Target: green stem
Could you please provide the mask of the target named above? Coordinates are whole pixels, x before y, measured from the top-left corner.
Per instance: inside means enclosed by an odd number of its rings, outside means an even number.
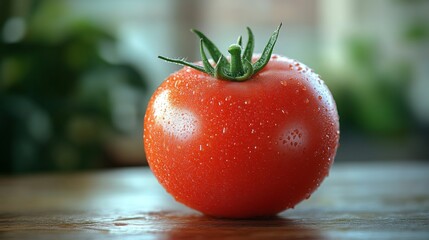
[[[244,71],[243,69],[243,65],[241,57],[241,52],[242,50],[239,44],[233,44],[229,47],[228,51],[231,55],[231,59],[230,70],[231,75],[234,76],[234,77],[243,75]]]
[[[243,55],[242,52],[242,37],[240,36],[237,41],[237,44],[232,44],[227,51],[231,54],[231,62],[228,61],[226,57],[222,55],[218,48],[202,33],[196,30],[192,30],[200,37],[200,48],[203,66],[188,62],[183,59],[173,59],[160,56],[158,57],[166,61],[182,65],[188,66],[202,72],[206,73],[219,79],[233,81],[244,81],[251,78],[253,74],[255,74],[264,68],[270,60],[273,49],[278,37],[282,25],[281,23],[271,36],[261,55],[261,57],[253,63],[254,37],[250,28],[247,28],[248,34],[249,35],[247,44],[245,47]],[[204,46],[208,51],[212,58],[216,63],[214,68],[210,63],[205,53]]]

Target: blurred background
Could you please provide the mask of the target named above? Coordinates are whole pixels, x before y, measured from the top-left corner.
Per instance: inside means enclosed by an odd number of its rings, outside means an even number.
[[[429,161],[429,1],[419,0],[269,0],[265,1],[247,0],[229,1],[175,0],[92,0],[1,0],[0,8],[0,174],[16,174],[53,171],[66,171],[146,165],[142,141],[142,123],[147,102],[156,87],[171,73],[180,67],[159,60],[156,56],[185,57],[192,61],[199,60],[198,40],[188,29],[195,28],[205,32],[224,51],[241,34],[245,35],[245,26],[251,27],[256,36],[255,52],[260,52],[273,31],[281,21],[284,25],[274,52],[302,61],[320,74],[330,88],[336,100],[341,120],[341,142],[336,161]]]

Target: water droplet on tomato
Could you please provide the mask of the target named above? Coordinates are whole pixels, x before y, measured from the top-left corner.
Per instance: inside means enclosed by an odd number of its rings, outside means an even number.
[[[231,100],[231,96],[227,96],[226,98],[225,96],[225,101],[227,101]]]
[[[191,111],[174,107],[170,102],[169,97],[169,91],[165,91],[158,95],[154,102],[154,110],[155,108],[154,116],[156,123],[160,125],[163,128],[165,132],[182,140],[186,140],[191,137],[195,133],[198,126],[198,122],[196,117]]]
[[[287,86],[287,81],[286,80],[282,80],[280,81],[281,85],[286,86]]]
[[[247,105],[248,103],[249,105],[251,101],[249,100],[247,100],[243,103]]]
[[[301,146],[304,147],[305,140],[304,136],[305,136],[301,128],[293,128],[291,129],[286,131],[279,139],[279,144],[282,144],[286,146],[289,146],[289,148],[293,148],[297,150],[303,149],[301,147]]]
[[[309,103],[309,99],[307,97],[304,102],[307,104]]]
[[[320,94],[318,97],[319,100],[322,100],[322,96]]]
[[[225,134],[227,130],[225,126],[222,130],[222,133]]]

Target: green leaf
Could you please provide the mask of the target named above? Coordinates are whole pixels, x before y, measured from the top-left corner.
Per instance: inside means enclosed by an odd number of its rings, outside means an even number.
[[[203,72],[207,73],[205,69],[202,67],[198,65],[188,62],[183,59],[174,59],[161,56],[159,56],[157,57],[168,62],[176,63],[176,64],[188,66],[197,70]]]
[[[254,71],[251,62],[246,59],[243,59],[244,67],[244,74],[241,76],[235,77],[235,80],[238,81],[243,81],[249,78],[253,75]]]
[[[231,62],[223,55],[210,39],[207,38],[204,34],[197,30],[193,29],[192,30],[200,39],[200,50],[203,66],[198,65],[185,61],[185,59],[173,59],[161,56],[159,58],[169,62],[187,66],[208,74],[216,78],[225,80],[236,81],[244,81],[252,77],[251,76],[259,71],[270,61],[272,52],[278,37],[282,25],[281,23],[271,36],[260,57],[253,65],[252,60],[254,48],[254,37],[253,33],[249,27],[247,27],[248,39],[245,49],[242,52],[242,36],[238,37],[237,44],[233,44],[227,49],[231,56]],[[211,65],[206,53],[207,49],[216,64],[214,67]]]
[[[242,36],[239,36],[238,41],[237,39],[237,43],[241,48],[242,46]]]
[[[203,39],[204,44],[215,62],[218,62],[220,58],[222,62],[222,63],[226,65],[230,65],[229,64],[226,57],[224,56],[223,55],[211,40],[198,30],[192,29],[191,31],[195,33],[200,39]]]
[[[224,57],[222,55],[221,57],[218,61],[214,69],[214,77],[219,79],[228,80],[233,80],[235,79],[232,75],[228,73],[228,69],[227,71],[228,66],[225,65],[225,61],[223,61]]]
[[[253,64],[254,72],[258,72],[259,71],[269,62],[273,49],[278,37],[280,28],[281,28],[282,24],[280,24],[277,29],[272,35],[269,40],[260,58]]]
[[[204,68],[207,74],[213,75],[214,71],[214,69],[207,58],[204,48],[203,41],[203,39],[200,39],[200,51]]]
[[[252,58],[254,49],[254,36],[250,28],[248,27],[247,26],[248,36],[248,41],[243,54],[243,60],[245,59],[250,62],[252,62]]]

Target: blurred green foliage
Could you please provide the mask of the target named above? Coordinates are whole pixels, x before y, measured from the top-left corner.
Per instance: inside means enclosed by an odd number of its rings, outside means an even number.
[[[100,49],[104,47],[113,51],[116,40],[110,33],[86,21],[74,21],[59,28],[49,27],[56,23],[52,17],[67,11],[57,4],[50,4],[56,8],[46,8],[42,1],[28,1],[30,10],[25,17],[21,16],[17,19],[26,24],[24,37],[14,42],[0,41],[0,173],[18,173],[34,171],[59,170],[70,170],[92,168],[106,165],[103,155],[105,151],[103,145],[107,135],[116,131],[111,118],[111,91],[119,86],[129,86],[143,94],[146,86],[143,76],[132,65],[108,61],[100,56]],[[0,13],[0,27],[5,27],[11,20],[18,21],[11,14],[12,1],[2,1]]]
[[[339,83],[340,86],[334,86],[335,96],[341,118],[342,127],[345,129],[359,129],[373,136],[386,137],[399,136],[408,133],[415,119],[410,118],[411,115],[409,105],[407,102],[407,89],[412,75],[411,66],[409,62],[398,59],[383,62],[383,56],[380,52],[376,42],[370,40],[365,38],[353,37],[348,40],[346,46],[346,54],[348,63],[346,71],[337,71],[329,73],[334,82]]]

